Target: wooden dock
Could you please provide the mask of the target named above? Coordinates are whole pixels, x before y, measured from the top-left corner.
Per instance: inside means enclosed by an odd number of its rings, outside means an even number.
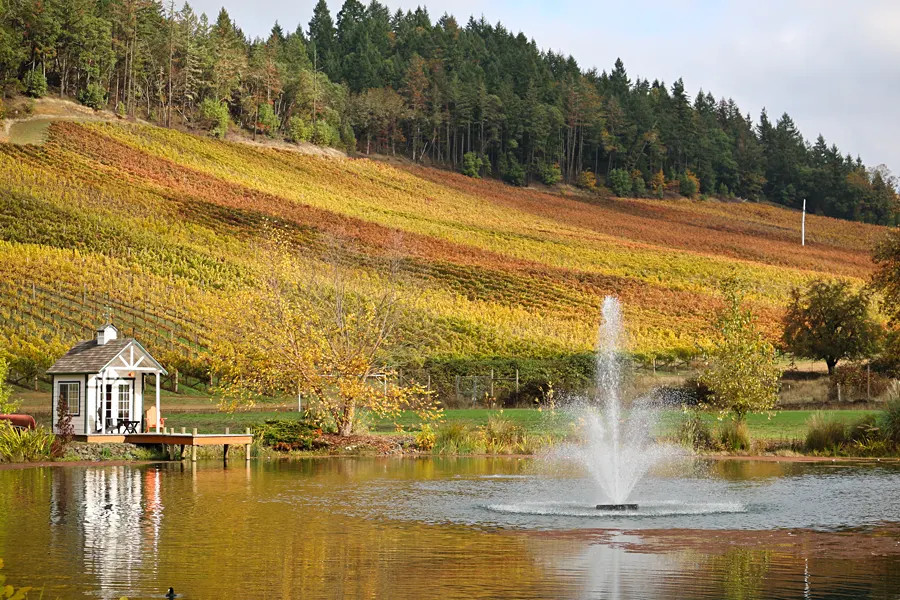
[[[243,433],[232,434],[226,429],[226,433],[199,434],[195,428],[192,432],[186,432],[183,427],[180,433],[171,431],[130,434],[100,434],[74,435],[74,441],[100,444],[115,443],[128,443],[146,445],[162,445],[166,448],[170,458],[174,460],[175,448],[180,447],[182,457],[186,447],[191,447],[191,460],[196,462],[197,456],[196,447],[201,446],[223,446],[225,459],[227,460],[229,447],[235,445],[243,445],[245,449],[245,457],[248,461],[250,457],[250,448],[253,438],[249,428]]]

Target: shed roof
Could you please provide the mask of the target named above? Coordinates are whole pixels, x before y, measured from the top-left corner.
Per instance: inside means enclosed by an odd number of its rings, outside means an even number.
[[[94,339],[80,342],[73,347],[47,370],[47,374],[62,373],[98,373],[106,366],[123,350],[133,343],[137,343],[134,338],[118,338],[101,345]]]

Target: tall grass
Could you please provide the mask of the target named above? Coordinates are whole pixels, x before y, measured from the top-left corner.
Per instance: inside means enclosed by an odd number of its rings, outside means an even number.
[[[745,420],[739,420],[729,419],[721,423],[718,429],[718,440],[722,447],[727,450],[732,452],[749,450],[751,445],[749,429]]]
[[[900,391],[897,391],[887,403],[881,421],[882,432],[885,440],[895,445],[900,445]]]
[[[478,430],[462,423],[449,423],[439,428],[437,432],[433,448],[435,453],[442,454],[475,454],[484,452],[484,446]]]
[[[440,454],[531,454],[541,447],[553,443],[552,436],[529,435],[523,427],[499,413],[489,416],[486,424],[479,428],[456,422],[448,423],[438,428],[434,435],[433,452]]]
[[[701,414],[695,410],[686,412],[679,425],[677,436],[680,443],[693,449],[700,450],[712,448],[714,444],[712,432],[709,426],[703,419]]]
[[[806,440],[806,446],[807,450],[816,452],[831,451],[838,451],[845,443],[847,439],[847,432],[844,422],[831,418],[827,417],[820,411],[813,414],[808,421]]]
[[[49,459],[55,438],[51,432],[42,427],[32,430],[15,427],[3,420],[0,424],[0,460],[7,462],[29,462]]]

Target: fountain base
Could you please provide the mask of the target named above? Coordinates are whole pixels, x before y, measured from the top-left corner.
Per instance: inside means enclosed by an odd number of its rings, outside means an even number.
[[[600,504],[596,505],[596,509],[600,510],[619,511],[638,510],[638,504],[634,503],[624,503],[622,504]]]

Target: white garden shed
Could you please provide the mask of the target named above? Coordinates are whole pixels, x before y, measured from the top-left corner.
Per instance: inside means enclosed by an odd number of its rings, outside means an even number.
[[[75,435],[108,435],[149,432],[152,426],[159,433],[161,423],[159,406],[160,376],[168,373],[135,338],[120,338],[118,329],[110,322],[96,330],[96,338],[77,343],[47,371],[52,380],[52,419],[54,431],[58,433],[59,411],[61,407],[68,411]],[[145,375],[155,375],[155,410],[144,411]]]

